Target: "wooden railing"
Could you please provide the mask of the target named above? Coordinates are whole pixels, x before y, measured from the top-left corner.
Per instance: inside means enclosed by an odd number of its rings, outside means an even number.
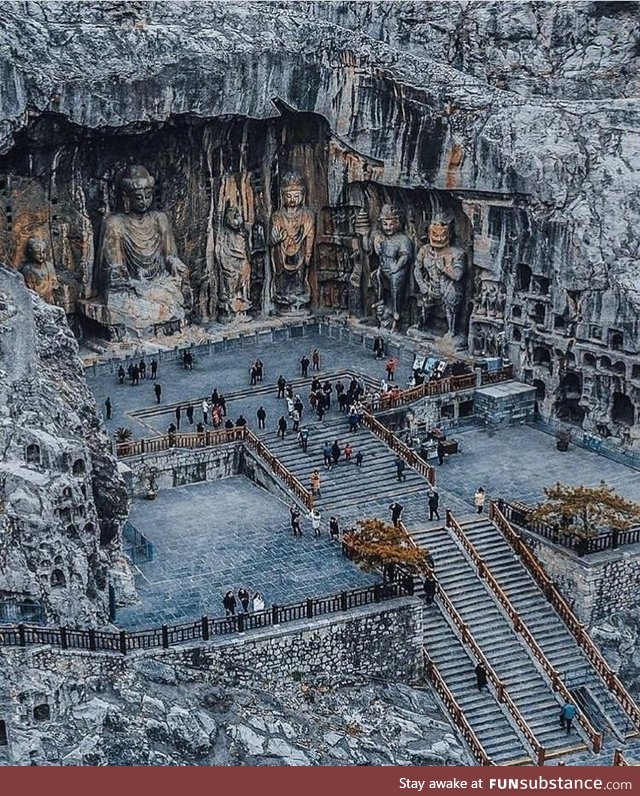
[[[395,581],[280,606],[276,605],[259,612],[242,613],[222,618],[210,618],[206,616],[192,622],[172,626],[164,625],[152,629],[130,632],[123,630],[113,632],[90,629],[72,629],[64,627],[37,627],[23,624],[0,626],[0,646],[24,647],[35,644],[51,645],[65,649],[75,649],[126,654],[131,651],[158,648],[164,648],[199,640],[206,641],[213,637],[233,634],[298,620],[347,611],[351,609],[411,594],[413,589],[403,578]]]
[[[546,750],[539,742],[510,696],[504,683],[500,680],[465,623],[437,578],[433,570],[426,564],[425,571],[434,581],[436,585],[436,596],[457,630],[462,644],[470,649],[477,662],[483,665],[487,673],[487,678],[494,688],[499,702],[503,703],[517,726],[531,747],[532,759],[536,761],[536,765],[544,765]],[[404,523],[400,522],[399,527],[406,537],[410,545],[416,549],[421,549],[410,534]]]
[[[428,464],[403,442],[396,437],[394,433],[381,424],[371,413],[365,410],[362,416],[362,421],[365,426],[377,436],[395,453],[427,480],[430,485],[435,485],[435,470],[432,466]]]
[[[116,454],[118,458],[124,458],[165,451],[173,448],[192,449],[210,447],[244,440],[247,431],[246,427],[236,427],[229,429],[211,430],[207,429],[202,432],[178,433],[149,438],[133,440],[116,444]]]
[[[473,389],[476,385],[476,373],[471,373],[426,382],[420,385],[399,391],[394,394],[387,394],[369,402],[365,402],[365,407],[371,411],[381,411],[400,407],[422,398],[435,396],[468,389]],[[499,370],[492,372],[483,371],[481,377],[481,386],[502,382],[513,378],[513,365],[507,365]]]
[[[487,567],[484,561],[467,537],[450,510],[446,511],[446,526],[452,530],[475,565],[479,577],[485,581],[498,600],[508,618],[515,632],[520,635],[532,655],[538,662],[548,677],[554,690],[558,692],[565,701],[573,705],[576,709],[578,722],[590,740],[594,752],[598,753],[601,749],[602,739],[601,734],[596,731],[569,692],[559,674],[548,659],[523,621],[507,595],[500,586]]]
[[[553,543],[575,551],[579,556],[599,552],[608,549],[616,549],[623,545],[637,544],[640,540],[640,525],[633,526],[625,530],[613,529],[583,540],[574,534],[564,532],[558,527],[541,520],[532,520],[528,518],[532,508],[518,501],[502,501],[502,513],[508,521],[547,539]]]
[[[477,761],[482,765],[489,766],[496,765],[487,754],[467,720],[463,710],[458,704],[455,698],[444,682],[433,661],[423,648],[426,673],[464,739],[467,743]]]
[[[541,566],[534,555],[512,527],[500,507],[500,502],[491,500],[489,510],[489,517],[521,559],[573,636],[595,670],[616,698],[636,729],[640,731],[640,709],[624,687],[571,609]]]
[[[280,478],[290,491],[297,496],[310,511],[313,507],[313,496],[311,492],[305,488],[295,475],[293,475],[253,432],[245,428],[245,433],[244,440],[270,468],[273,474]]]

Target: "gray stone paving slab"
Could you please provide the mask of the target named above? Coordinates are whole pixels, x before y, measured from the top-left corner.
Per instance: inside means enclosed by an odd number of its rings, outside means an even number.
[[[321,539],[313,538],[308,520],[302,520],[303,538],[294,538],[290,531],[288,506],[241,476],[209,483],[195,484],[161,491],[155,501],[134,501],[130,520],[155,546],[155,561],[138,566],[143,575],[137,579],[141,604],[118,611],[117,624],[124,627],[137,628],[196,619],[204,614],[218,616],[223,614],[221,599],[227,589],[237,590],[243,584],[250,592],[261,591],[267,605],[287,603],[368,585],[379,580],[377,576],[364,573],[342,557],[339,546],[330,542],[325,522]]]

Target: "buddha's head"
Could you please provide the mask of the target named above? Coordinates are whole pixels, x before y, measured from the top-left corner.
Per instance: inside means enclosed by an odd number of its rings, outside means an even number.
[[[285,174],[282,180],[281,192],[283,207],[290,209],[295,209],[303,205],[305,197],[305,184],[302,175],[297,172],[292,171]]]
[[[397,233],[402,229],[403,221],[403,216],[400,208],[392,204],[386,204],[382,207],[379,218],[380,227],[384,235],[389,237]]]
[[[229,206],[225,211],[224,218],[224,224],[230,229],[237,231],[242,229],[244,221],[240,210],[236,207]]]
[[[153,202],[155,181],[154,177],[150,175],[146,168],[140,165],[132,165],[126,170],[121,179],[121,183],[125,208],[126,212],[132,212],[138,214],[143,214],[149,210]]]
[[[450,231],[448,221],[441,216],[436,216],[429,225],[428,232],[430,246],[436,249],[446,248],[449,244]]]
[[[46,244],[41,238],[33,237],[28,240],[25,248],[26,256],[28,261],[38,265],[43,265],[46,261]]]

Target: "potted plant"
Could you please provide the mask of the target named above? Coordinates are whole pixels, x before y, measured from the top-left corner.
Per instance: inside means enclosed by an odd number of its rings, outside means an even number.
[[[556,446],[558,451],[566,451],[568,450],[571,438],[569,432],[563,430],[558,436],[556,442]]]
[[[118,452],[122,455],[127,455],[129,452],[129,444],[132,439],[132,430],[126,427],[118,427],[115,432],[114,435],[117,446],[121,446],[121,450]]]

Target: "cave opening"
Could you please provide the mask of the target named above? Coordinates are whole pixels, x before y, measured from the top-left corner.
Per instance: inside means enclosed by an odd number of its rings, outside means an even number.
[[[628,426],[633,426],[635,422],[635,408],[632,401],[626,394],[618,392],[614,392],[613,396],[612,415],[612,420],[617,423]]]

